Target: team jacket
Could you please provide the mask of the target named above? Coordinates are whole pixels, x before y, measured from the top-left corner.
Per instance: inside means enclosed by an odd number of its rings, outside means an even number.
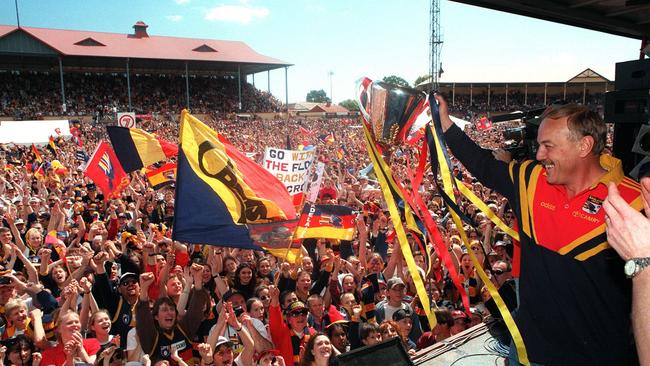
[[[192,289],[190,293],[190,298],[186,314],[182,319],[178,320],[173,329],[169,331],[165,331],[159,327],[153,316],[148,303],[138,302],[136,308],[136,330],[142,349],[146,354],[150,355],[152,359],[161,358],[169,360],[173,349],[177,350],[180,357],[190,366],[197,364],[199,360],[193,355],[193,351],[194,343],[191,341],[196,338],[196,334],[201,322],[204,317],[204,309],[209,305],[209,297],[208,292],[204,289]]]
[[[533,161],[505,163],[495,160],[489,150],[482,149],[473,142],[456,126],[452,126],[445,134],[449,147],[466,168],[486,186],[499,192],[509,199],[518,219],[521,249],[520,304],[515,320],[522,335],[530,361],[549,365],[579,364],[600,365],[628,365],[636,362],[630,323],[631,299],[631,282],[624,277],[622,260],[607,242],[602,204],[607,195],[607,183],[612,181],[616,183],[624,199],[638,210],[642,208],[639,185],[623,175],[620,161],[608,155],[601,155],[600,165],[609,172],[597,183],[569,200],[563,186],[547,184],[544,166]]]
[[[110,334],[115,335],[120,335],[120,347],[125,348],[128,332],[134,327],[136,322],[135,315],[135,308],[137,303],[131,304],[125,299],[111,283],[106,273],[101,274],[97,274],[95,284],[93,285],[92,292],[100,307],[107,309],[111,317],[111,327]]]

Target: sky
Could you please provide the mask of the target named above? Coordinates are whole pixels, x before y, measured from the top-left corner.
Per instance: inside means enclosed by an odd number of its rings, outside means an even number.
[[[140,19],[149,25],[148,34],[155,35],[243,41],[259,53],[294,64],[288,70],[288,95],[290,103],[304,101],[309,91],[322,89],[336,102],[354,98],[356,81],[365,76],[376,79],[395,74],[412,84],[418,76],[429,74],[429,0],[394,1],[388,0],[85,0],[17,0],[21,25],[37,27],[124,33],[131,33],[133,24]],[[590,68],[613,81],[615,62],[637,59],[641,41],[452,2],[441,0],[442,65],[444,72],[440,82],[566,81],[586,68]],[[285,102],[285,71],[281,69],[270,72],[271,92]],[[0,24],[16,25],[16,13],[13,0],[2,0],[0,4]],[[267,73],[255,74],[255,84],[259,89],[267,90]]]

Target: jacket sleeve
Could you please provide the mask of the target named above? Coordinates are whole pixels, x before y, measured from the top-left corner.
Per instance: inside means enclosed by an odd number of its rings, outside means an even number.
[[[330,276],[331,273],[323,269],[320,272],[316,282],[313,283],[311,288],[309,292],[311,294],[321,294],[321,293],[325,287],[326,288],[329,282]]]
[[[279,279],[278,284],[278,288],[279,288],[281,292],[288,291],[295,291],[296,289],[296,280],[290,277],[285,277],[281,274],[283,273],[278,273]]]
[[[115,315],[120,295],[114,289],[110,282],[109,278],[106,272],[101,274],[96,274],[96,278],[95,282],[92,287],[92,293],[96,300],[100,308],[104,308],[108,310],[111,317]]]
[[[142,350],[147,354],[151,354],[156,341],[158,331],[154,321],[153,315],[151,313],[148,302],[139,301],[136,306],[136,331]]]
[[[480,147],[475,143],[457,126],[455,124],[445,132],[445,137],[447,144],[451,149],[454,155],[469,171],[474,176],[487,187],[496,190],[510,200],[514,199],[515,188],[509,172],[509,168],[508,164],[494,158],[491,151]]]
[[[410,312],[412,321],[412,328],[409,334],[409,339],[411,339],[416,344],[422,334],[422,328],[420,323],[419,316],[414,312],[412,308],[409,308]]]
[[[188,308],[185,317],[182,318],[180,322],[182,328],[187,331],[187,334],[191,337],[195,336],[204,317],[204,311],[208,305],[209,297],[208,292],[204,289],[196,290],[198,289],[193,289],[190,294],[190,298]]]
[[[290,329],[288,327],[283,321],[280,307],[271,305],[269,308],[269,329],[272,340],[275,346],[281,353],[287,365],[293,365],[293,349],[291,343]]]

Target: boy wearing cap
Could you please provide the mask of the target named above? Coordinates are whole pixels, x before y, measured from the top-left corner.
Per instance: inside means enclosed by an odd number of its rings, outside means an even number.
[[[304,303],[300,301],[294,301],[285,308],[286,322],[283,320],[280,308],[279,295],[279,290],[274,286],[269,286],[269,293],[271,297],[271,302],[269,308],[269,328],[273,342],[279,350],[284,359],[287,366],[292,366],[300,362],[300,348],[305,346],[310,337],[316,333],[314,329],[308,326],[307,321],[308,310]]]
[[[393,277],[387,281],[388,292],[386,300],[384,300],[378,303],[375,311],[377,322],[381,324],[385,320],[393,319],[393,314],[401,309],[407,311],[412,323],[412,328],[409,334],[409,339],[414,342],[418,340],[422,333],[421,325],[418,316],[413,310],[411,306],[403,301],[405,294],[405,285],[402,279],[398,277]]]

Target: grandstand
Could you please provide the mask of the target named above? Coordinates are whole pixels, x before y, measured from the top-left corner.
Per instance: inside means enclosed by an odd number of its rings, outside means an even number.
[[[18,90],[7,90],[2,95],[0,115],[15,117],[22,108],[41,103],[41,110],[50,115],[81,115],[100,109],[133,110],[146,113],[159,106],[158,101],[152,101],[151,94],[156,92],[173,100],[165,100],[169,108],[183,107],[205,109],[222,108],[221,112],[246,111],[275,111],[281,107],[279,101],[273,99],[270,93],[270,70],[284,68],[286,73],[290,63],[258,53],[243,42],[158,36],[150,36],[147,31],[148,25],[141,21],[133,25],[134,33],[126,34],[0,25],[0,77],[8,89],[16,84]],[[262,73],[267,72],[267,92],[262,92],[245,82],[248,76]],[[87,101],[89,92],[95,92],[99,89],[109,96],[98,95],[97,100]],[[268,99],[270,103],[259,103],[254,99]],[[40,99],[30,99],[32,90]],[[223,105],[223,98],[235,100]]]
[[[441,82],[439,90],[449,98],[453,112],[468,110],[478,113],[486,113],[494,115],[512,112],[518,109],[543,107],[556,100],[561,100],[588,105],[596,109],[602,109],[604,92],[614,90],[614,83],[591,69],[588,68],[568,80],[561,82]],[[430,86],[427,81],[417,86],[422,90],[429,90]]]

